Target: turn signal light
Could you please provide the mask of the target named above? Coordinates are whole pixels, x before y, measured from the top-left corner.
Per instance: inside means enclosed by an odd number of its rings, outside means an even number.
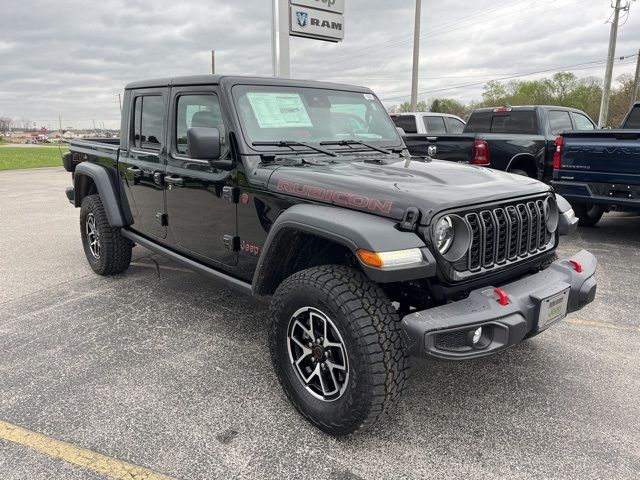
[[[365,265],[376,268],[387,268],[404,266],[421,263],[423,259],[422,253],[419,248],[382,252],[372,252],[367,250],[361,249],[357,251],[358,257]]]

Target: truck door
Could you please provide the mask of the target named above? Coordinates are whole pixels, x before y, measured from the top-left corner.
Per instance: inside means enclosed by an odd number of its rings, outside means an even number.
[[[166,208],[170,233],[168,241],[172,247],[206,263],[222,266],[234,266],[237,261],[237,252],[234,246],[237,241],[237,227],[235,189],[237,185],[236,172],[212,168],[208,161],[189,158],[186,130],[190,127],[219,128],[222,142],[220,159],[231,155],[218,94],[213,86],[172,88],[170,105],[168,138],[169,142],[165,181]]]
[[[119,170],[127,199],[132,208],[134,223],[131,228],[147,235],[162,238],[166,238],[166,221],[164,203],[164,191],[162,179],[166,157],[165,135],[166,121],[167,89],[153,89],[137,90],[131,95],[129,108],[130,116],[128,123],[128,137],[126,150],[122,151],[119,158]]]

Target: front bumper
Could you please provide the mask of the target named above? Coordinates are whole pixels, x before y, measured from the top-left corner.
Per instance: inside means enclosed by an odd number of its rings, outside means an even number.
[[[500,287],[508,296],[508,304],[501,305],[492,285],[472,291],[466,299],[430,309],[409,314],[402,319],[401,326],[406,345],[412,355],[454,360],[459,360],[487,356],[517,344],[527,336],[535,335],[559,319],[538,329],[538,318],[543,300],[568,290],[567,313],[579,310],[594,300],[596,292],[595,273],[598,261],[590,252],[583,250],[568,259],[556,260],[545,270]],[[467,340],[475,329],[483,327],[483,338],[478,347],[473,347]],[[578,268],[571,261],[577,262]]]

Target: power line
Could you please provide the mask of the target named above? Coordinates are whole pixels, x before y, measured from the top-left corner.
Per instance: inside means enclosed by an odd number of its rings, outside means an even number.
[[[420,39],[431,38],[451,33],[456,31],[463,27],[447,29],[446,31],[442,31],[448,24],[442,24],[430,29],[427,32],[420,36]],[[332,57],[331,60],[332,64],[338,64],[364,57],[371,57],[370,50],[369,48],[369,52],[353,55],[350,54],[343,57]],[[480,17],[502,7],[492,9],[463,18],[449,24],[455,24],[464,23],[472,17]],[[379,45],[384,46],[387,48],[393,48],[408,44],[413,40],[411,39],[395,42],[385,42]],[[490,20],[496,20],[508,16],[522,13],[522,9],[517,11],[507,12],[501,15],[495,16]],[[532,5],[528,10],[541,7],[555,2],[555,0],[551,0],[540,4]],[[516,2],[510,6],[517,4],[522,2]],[[562,5],[566,7],[568,4]]]
[[[547,73],[562,70],[567,70],[573,67],[578,67],[586,65],[594,65],[586,68],[594,68],[606,62],[606,58],[605,60],[600,60],[558,67],[508,76],[491,80],[494,81],[500,81],[523,77],[536,74]],[[470,83],[421,92],[418,93],[418,96],[445,91],[474,86],[484,85],[488,81],[478,82]],[[407,95],[400,95],[402,96],[388,97],[380,100],[385,101],[407,98]],[[628,58],[634,57],[638,54],[632,54],[620,58],[621,61]]]

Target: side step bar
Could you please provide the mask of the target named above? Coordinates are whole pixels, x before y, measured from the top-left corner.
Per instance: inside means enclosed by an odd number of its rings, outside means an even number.
[[[144,237],[123,228],[121,232],[124,237],[156,253],[163,255],[189,269],[221,282],[235,289],[240,292],[248,295],[252,295],[252,288],[251,284],[221,272],[198,262],[185,257],[174,252],[149,240]]]

